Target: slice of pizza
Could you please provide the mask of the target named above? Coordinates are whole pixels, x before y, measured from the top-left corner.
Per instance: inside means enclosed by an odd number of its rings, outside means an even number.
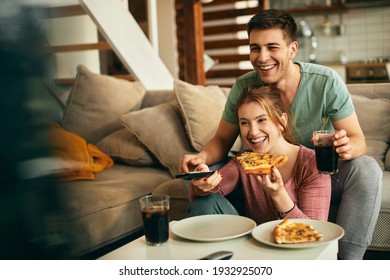
[[[272,167],[276,167],[278,168],[282,166],[288,161],[288,157],[285,155],[262,154],[254,152],[245,152],[238,156],[237,155],[237,159],[244,169],[247,174],[263,175],[267,174],[271,174]]]
[[[311,242],[322,240],[323,235],[314,229],[312,225],[303,223],[295,222],[288,219],[284,219],[280,224],[276,225],[273,232],[275,242],[278,244],[291,244]]]

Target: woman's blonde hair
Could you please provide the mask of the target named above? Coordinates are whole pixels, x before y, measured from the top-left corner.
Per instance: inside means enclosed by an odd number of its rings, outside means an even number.
[[[257,102],[263,107],[267,114],[275,124],[280,125],[284,128],[282,134],[286,141],[293,144],[297,144],[297,142],[291,131],[290,126],[290,120],[291,114],[288,108],[283,103],[279,89],[272,85],[250,85],[244,89],[242,93],[238,99],[236,105],[236,112],[238,116],[238,109],[244,104],[252,102]],[[288,121],[286,124],[282,119],[282,115],[285,113],[288,117]]]

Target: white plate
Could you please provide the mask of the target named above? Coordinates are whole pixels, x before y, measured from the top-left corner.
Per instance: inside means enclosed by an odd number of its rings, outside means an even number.
[[[323,234],[323,240],[313,242],[294,244],[279,244],[275,243],[273,236],[273,231],[276,225],[280,223],[283,220],[277,220],[268,222],[260,225],[255,228],[252,232],[253,238],[260,242],[270,246],[286,248],[294,249],[301,248],[306,248],[324,245],[334,240],[338,240],[344,236],[344,232],[343,228],[336,224],[330,222],[308,219],[291,219],[291,221],[310,224],[315,228],[318,232]]]
[[[246,217],[235,215],[228,215],[215,214],[209,215],[196,216],[180,220],[170,225],[170,228],[173,233],[178,236],[186,239],[198,241],[218,241],[236,238],[249,233],[256,227],[256,223],[251,219]]]

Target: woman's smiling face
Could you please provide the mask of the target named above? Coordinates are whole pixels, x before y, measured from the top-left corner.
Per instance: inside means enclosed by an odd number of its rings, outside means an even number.
[[[269,116],[261,104],[253,101],[254,102],[244,103],[238,108],[238,112],[240,132],[242,137],[252,151],[260,153],[277,153],[275,147],[278,142],[284,139],[282,135],[283,126],[275,123]]]

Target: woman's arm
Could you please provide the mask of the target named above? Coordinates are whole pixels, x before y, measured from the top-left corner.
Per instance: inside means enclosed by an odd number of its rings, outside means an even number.
[[[219,170],[213,173],[210,177],[198,180],[192,180],[189,189],[189,200],[193,201],[194,198],[198,196],[205,196],[211,193],[219,193],[225,196],[231,192],[235,189],[239,180],[239,171],[236,164],[233,159],[232,159]],[[202,164],[202,171],[207,171],[209,168]]]
[[[331,194],[331,177],[326,174],[319,174],[316,168],[315,157],[314,152],[310,158],[302,161],[300,165],[302,170],[297,170],[301,175],[298,179],[298,185],[296,186],[298,203],[294,210],[289,213],[286,217],[301,218],[307,218],[321,220],[327,220],[329,213]]]
[[[301,148],[296,164],[295,173],[295,178],[287,186],[283,186],[282,180],[278,176],[276,172],[272,181],[264,179],[259,182],[265,184],[264,188],[271,197],[278,212],[289,212],[281,218],[295,218],[308,219],[327,220],[330,206],[331,190],[331,179],[329,175],[321,174],[317,172],[314,151],[306,148]]]

